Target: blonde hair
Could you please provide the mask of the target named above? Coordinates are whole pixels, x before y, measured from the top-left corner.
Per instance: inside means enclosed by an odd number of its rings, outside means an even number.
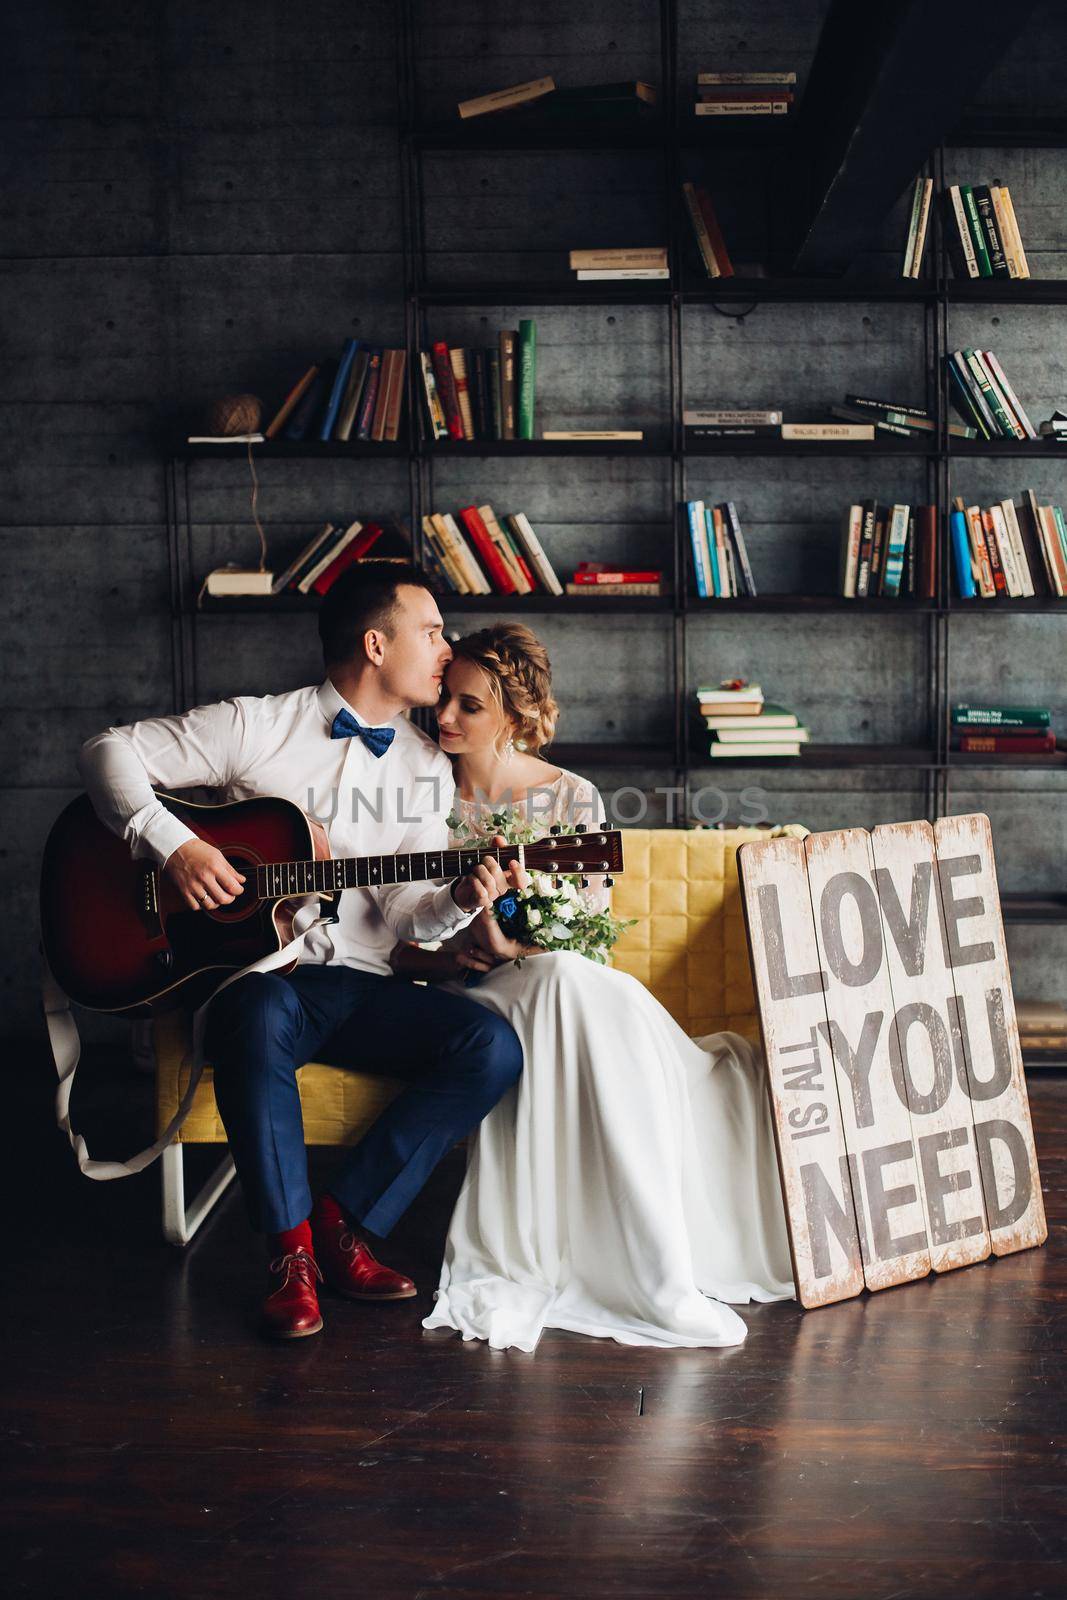
[[[552,694],[551,668],[546,648],[531,630],[519,622],[500,622],[460,639],[453,646],[454,657],[471,662],[481,668],[488,680],[494,698],[505,718],[516,725],[513,736],[517,745],[529,751],[537,752],[553,738],[560,709]]]

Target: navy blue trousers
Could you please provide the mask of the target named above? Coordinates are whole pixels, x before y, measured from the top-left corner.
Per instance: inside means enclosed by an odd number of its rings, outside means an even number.
[[[521,1042],[509,1023],[475,1001],[403,979],[336,965],[302,964],[290,975],[252,973],[226,989],[210,1004],[204,1050],[213,1067],[215,1095],[254,1230],[273,1233],[292,1227],[307,1217],[312,1206],[296,1071],[310,1059],[407,1079],[407,1085],[346,1157],[329,1190],[351,1215],[375,1234],[387,1235],[449,1147],[479,1123],[520,1076],[523,1062]]]

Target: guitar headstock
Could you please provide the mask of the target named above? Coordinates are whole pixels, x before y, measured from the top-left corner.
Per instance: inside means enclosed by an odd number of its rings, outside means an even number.
[[[579,830],[569,834],[554,831],[544,838],[522,847],[525,866],[528,871],[565,875],[576,875],[594,873],[614,873],[624,870],[622,834],[619,830],[592,829],[587,831]],[[499,858],[508,860],[517,858],[517,846],[500,848]]]

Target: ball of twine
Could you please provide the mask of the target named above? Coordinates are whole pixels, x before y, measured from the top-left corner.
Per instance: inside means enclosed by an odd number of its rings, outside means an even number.
[[[219,437],[239,435],[257,432],[262,418],[262,404],[258,397],[248,394],[224,396],[213,403],[208,414],[208,431],[212,436]]]

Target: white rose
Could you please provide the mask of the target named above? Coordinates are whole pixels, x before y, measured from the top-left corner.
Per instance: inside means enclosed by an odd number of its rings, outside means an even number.
[[[542,919],[541,911],[535,908],[529,908],[526,914],[526,920],[529,927],[534,928],[540,926]]]
[[[549,896],[553,893],[552,879],[550,875],[546,874],[532,874],[532,882],[534,887],[538,894]]]
[[[555,908],[555,915],[559,921],[570,922],[573,918],[575,914],[575,906],[568,901],[558,904]]]

